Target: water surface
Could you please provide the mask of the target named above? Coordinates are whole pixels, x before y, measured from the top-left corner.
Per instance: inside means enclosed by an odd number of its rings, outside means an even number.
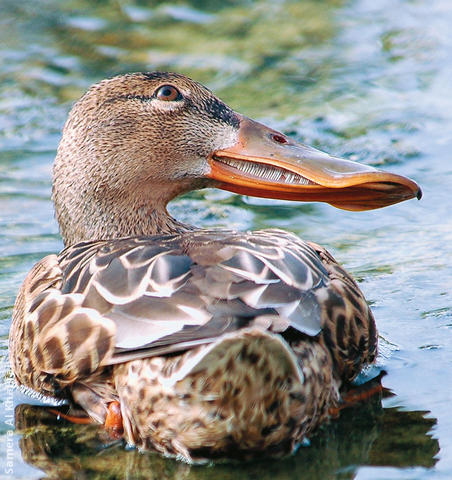
[[[452,184],[450,153],[452,149],[452,7],[448,0],[433,0],[211,1],[152,2],[123,0],[119,2],[2,0],[0,7],[0,354],[2,369],[0,373],[0,458],[12,464],[11,478],[124,478],[355,479],[429,479],[452,478],[452,375],[452,220],[450,195]],[[179,71],[205,83],[236,110],[265,122],[299,140],[338,155],[388,169],[415,179],[423,188],[424,198],[373,212],[345,213],[327,205],[304,204],[249,198],[212,190],[192,193],[173,203],[170,211],[182,220],[200,225],[252,228],[281,227],[328,247],[358,280],[374,311],[381,336],[378,368],[386,371],[383,397],[346,411],[310,439],[310,443],[287,460],[195,467],[128,450],[108,440],[96,426],[72,426],[38,407],[29,406],[10,386],[7,356],[7,340],[13,302],[20,283],[35,261],[62,247],[50,200],[52,163],[64,120],[72,102],[93,82],[118,73],[156,69]]]

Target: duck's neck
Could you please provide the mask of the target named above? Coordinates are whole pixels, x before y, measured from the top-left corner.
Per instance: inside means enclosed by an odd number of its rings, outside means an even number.
[[[109,155],[108,145],[103,149],[103,142],[95,142],[90,138],[84,142],[84,137],[72,129],[69,121],[60,144],[54,166],[53,193],[56,215],[62,237],[66,247],[80,242],[136,236],[177,233],[194,229],[175,220],[167,212],[166,205],[174,198],[189,191],[213,185],[212,181],[205,178],[197,171],[191,176],[172,171],[167,165],[154,159],[147,161],[147,157],[141,158],[124,155]]]
[[[73,245],[82,241],[140,236],[180,233],[186,231],[194,230],[196,228],[179,222],[168,214],[166,207],[166,202],[152,202],[138,195],[133,199],[118,198],[113,202],[107,199],[88,199],[82,195],[77,198],[72,197],[72,201],[68,203],[68,198],[64,198],[64,203],[59,202],[59,196],[54,191],[54,198],[56,210],[56,215],[65,246]]]
[[[127,207],[122,209],[115,209],[115,215],[108,214],[100,215],[96,220],[96,228],[90,238],[102,239],[168,234],[180,233],[186,231],[192,230],[196,228],[180,222],[170,216],[165,207],[158,207],[141,205],[135,208],[131,207]]]

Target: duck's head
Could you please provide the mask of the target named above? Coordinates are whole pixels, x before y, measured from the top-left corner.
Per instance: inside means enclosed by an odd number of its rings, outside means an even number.
[[[93,86],[74,106],[65,125],[54,168],[54,198],[57,216],[65,244],[71,244],[83,240],[168,232],[177,229],[179,225],[166,214],[166,204],[177,195],[197,188],[216,187],[253,196],[306,201],[324,201],[342,209],[361,210],[378,208],[416,197],[420,198],[420,189],[416,183],[406,178],[354,162],[337,158],[294,141],[282,134],[233,111],[203,86],[179,74],[156,72],[124,75],[105,80]]]

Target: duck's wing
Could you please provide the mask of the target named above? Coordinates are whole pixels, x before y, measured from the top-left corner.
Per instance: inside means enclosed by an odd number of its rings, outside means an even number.
[[[328,265],[316,249],[292,235],[277,229],[250,233],[194,231],[182,235],[147,237],[82,243],[67,249],[40,267],[40,277],[48,278],[47,286],[36,289],[36,276],[27,277],[27,287],[19,296],[18,302],[27,304],[17,309],[15,323],[23,322],[20,344],[30,353],[31,363],[23,362],[32,370],[41,372],[33,381],[33,388],[44,381],[64,386],[91,375],[99,368],[128,360],[176,352],[214,341],[222,334],[254,325],[277,332],[296,331],[315,337],[326,331],[325,343],[328,348],[340,340],[339,357],[349,357],[347,303],[341,298],[331,279]],[[369,337],[367,333],[365,343],[353,359],[354,371],[365,359],[364,350],[369,349]],[[359,320],[367,325],[370,315],[363,299]],[[336,329],[330,328],[330,322],[339,324]],[[52,275],[57,277],[58,281],[49,281]]]
[[[116,327],[113,321],[105,317],[95,309],[84,307],[84,295],[77,293],[64,293],[64,275],[57,255],[49,255],[37,263],[27,275],[16,298],[9,338],[9,352],[12,369],[19,384],[46,395],[59,395],[64,387],[95,373],[103,360],[110,357],[114,351],[114,344],[116,336]]]
[[[250,234],[201,231],[178,236],[129,239],[105,243],[95,252],[84,245],[70,248],[60,258],[60,265],[64,273],[62,294],[82,294],[84,298],[83,306],[93,308],[105,317],[114,321],[117,327],[115,356],[123,354],[145,356],[156,354],[146,350],[154,350],[159,354],[188,348],[201,342],[212,341],[225,332],[247,326],[257,318],[272,328],[284,330],[290,326],[310,336],[318,335],[321,329],[321,305],[316,293],[328,284],[328,274],[318,256],[308,245],[282,232],[266,231]]]

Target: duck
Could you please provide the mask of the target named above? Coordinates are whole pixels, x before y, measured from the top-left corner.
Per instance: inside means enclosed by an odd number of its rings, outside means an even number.
[[[90,419],[118,432],[128,444],[189,462],[207,459],[262,455],[280,456],[293,452],[307,436],[328,419],[331,408],[339,404],[344,386],[351,383],[364,367],[376,361],[378,337],[374,316],[357,284],[325,248],[277,228],[251,232],[199,228],[176,220],[167,212],[167,203],[183,193],[208,187],[256,197],[326,203],[342,209],[358,211],[380,208],[422,195],[414,180],[319,151],[232,110],[203,85],[180,74],[168,72],[142,72],[115,76],[94,85],[74,105],[65,124],[54,164],[52,198],[65,249],[40,260],[27,275],[15,301],[9,343],[10,364],[18,385],[43,395],[67,400],[82,409]]]

